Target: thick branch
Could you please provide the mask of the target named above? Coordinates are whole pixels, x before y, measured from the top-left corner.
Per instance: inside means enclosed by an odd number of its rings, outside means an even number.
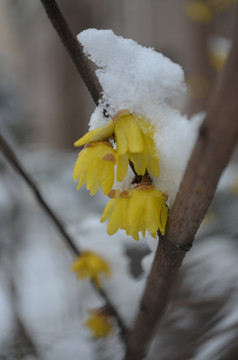
[[[40,0],[43,5],[51,23],[52,24],[70,56],[77,69],[89,91],[96,105],[101,98],[102,90],[101,86],[92,68],[88,59],[84,54],[82,45],[79,43],[72,33],[58,6],[54,0]]]
[[[224,74],[222,83],[208,114],[200,130],[199,137],[194,149],[183,180],[170,215],[165,236],[159,243],[143,297],[137,318],[128,339],[128,347],[126,360],[134,360],[143,359],[146,353],[148,345],[159,319],[165,311],[169,299],[172,286],[179,268],[186,252],[191,248],[195,234],[205,214],[215,192],[220,175],[227,164],[238,139],[238,103],[237,99],[238,89],[238,27],[236,23],[233,46]]]
[[[81,250],[77,247],[72,239],[65,229],[62,223],[44,199],[37,186],[30,176],[29,176],[24,168],[17,158],[14,152],[6,141],[0,133],[0,148],[2,152],[8,161],[13,167],[21,176],[29,186],[44,211],[49,217],[53,222],[61,234],[63,239],[72,251],[75,256],[80,256]],[[120,329],[120,335],[123,341],[125,341],[125,336],[127,332],[127,329],[123,321],[117,311],[115,307],[113,306],[104,290],[97,287],[93,281],[91,282],[93,287],[104,300],[107,307],[111,314],[116,318],[118,325]]]

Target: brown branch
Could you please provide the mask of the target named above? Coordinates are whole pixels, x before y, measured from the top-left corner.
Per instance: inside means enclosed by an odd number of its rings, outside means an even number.
[[[195,234],[205,214],[215,192],[220,175],[228,162],[238,139],[238,103],[237,99],[238,89],[238,20],[234,32],[233,46],[224,72],[223,79],[205,120],[201,127],[198,139],[193,152],[170,215],[166,231],[165,237],[160,239],[146,287],[140,306],[138,315],[132,330],[128,338],[128,347],[125,359],[130,360],[144,359],[148,346],[158,321],[166,309],[173,283],[186,252],[191,248]]]
[[[13,167],[21,176],[28,185],[32,191],[39,203],[42,208],[49,217],[53,222],[61,234],[63,239],[69,247],[76,257],[81,255],[81,251],[75,244],[71,237],[67,232],[64,227],[61,221],[47,203],[44,199],[37,186],[30,176],[26,171],[23,166],[17,158],[14,152],[6,141],[0,133],[0,148],[2,152],[8,161]],[[93,281],[91,281],[94,288],[97,292],[104,300],[106,305],[110,312],[115,318],[117,322],[120,329],[120,335],[124,343],[127,329],[124,323],[116,309],[112,304],[103,289],[99,289]]]
[[[61,221],[55,214],[53,211],[45,201],[36,184],[24,168],[17,158],[13,150],[0,133],[0,148],[2,152],[8,161],[17,171],[25,181],[28,185],[34,194],[39,203],[44,210],[51,219],[57,228],[72,251],[76,256],[80,256],[81,252],[74,243],[70,236],[66,231]]]
[[[52,25],[56,31],[72,60],[82,78],[90,93],[96,105],[97,105],[101,97],[102,93],[102,88],[92,68],[88,59],[84,54],[82,45],[80,44],[72,33],[58,6],[54,0],[40,0],[45,9],[45,10]]]

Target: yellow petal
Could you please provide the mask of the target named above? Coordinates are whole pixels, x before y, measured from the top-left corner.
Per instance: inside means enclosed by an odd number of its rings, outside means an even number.
[[[128,218],[127,227],[128,233],[133,234],[140,232],[144,227],[143,223],[144,211],[144,207],[146,199],[145,196],[144,192],[138,190],[134,190],[130,199],[128,210]]]
[[[160,173],[159,163],[157,159],[152,156],[150,155],[152,154],[147,154],[147,169],[150,174],[154,177],[159,177]]]
[[[104,164],[103,171],[101,172],[100,179],[101,188],[102,188],[104,194],[107,195],[111,190],[114,183],[114,164],[107,162],[108,163]]]
[[[100,221],[101,222],[103,222],[107,220],[111,215],[113,211],[115,206],[115,201],[117,200],[113,199],[109,201],[105,208],[101,218]]]
[[[128,199],[127,199],[120,198],[115,200],[116,203],[115,204],[114,210],[110,218],[107,229],[108,234],[111,235],[117,232],[119,228],[124,229],[125,227],[125,221],[127,210]]]
[[[128,144],[123,123],[121,119],[118,119],[115,125],[115,139],[117,146],[117,154],[120,155],[125,154],[128,150]]]
[[[88,159],[86,151],[88,149],[83,149],[79,154],[76,162],[74,167],[73,176],[73,180],[76,181],[81,175],[81,174],[85,172],[88,164]]]
[[[86,176],[85,180],[87,189],[90,190],[91,186],[98,180],[96,176],[95,178],[96,172],[95,168],[96,169],[98,169],[99,165],[97,157],[93,157],[91,161],[88,165]]]
[[[146,171],[147,163],[147,158],[145,153],[131,153],[130,152],[129,157],[133,164],[135,170],[138,175],[144,175]]]
[[[144,149],[144,143],[141,130],[138,123],[132,115],[128,115],[123,119],[124,121],[124,129],[126,136],[128,144],[128,148],[129,152],[138,153],[142,152]]]
[[[74,143],[74,146],[81,146],[86,144],[87,143],[94,141],[106,140],[107,139],[113,134],[114,130],[114,123],[111,119],[108,124],[105,126],[94,129],[88,132],[82,137]]]
[[[146,222],[148,230],[151,234],[156,233],[160,227],[160,199],[159,199],[156,197],[149,195],[148,199],[147,200],[145,213],[146,218]]]
[[[117,181],[122,181],[126,176],[128,172],[128,166],[129,162],[128,155],[126,154],[121,155],[117,156]]]

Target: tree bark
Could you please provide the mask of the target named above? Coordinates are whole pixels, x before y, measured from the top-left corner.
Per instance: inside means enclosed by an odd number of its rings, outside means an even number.
[[[227,65],[224,71],[223,79],[208,113],[200,129],[199,136],[186,171],[169,218],[164,238],[160,239],[146,287],[135,323],[128,337],[128,346],[125,360],[139,360],[145,357],[149,343],[158,322],[167,307],[173,283],[186,252],[191,248],[197,230],[203,218],[214,195],[220,175],[228,162],[238,139],[238,103],[237,99],[238,91],[238,26],[236,21],[234,33],[233,45]]]

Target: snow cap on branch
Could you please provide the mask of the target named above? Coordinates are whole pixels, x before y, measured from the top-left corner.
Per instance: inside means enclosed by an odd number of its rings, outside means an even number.
[[[197,136],[197,129],[201,121],[201,116],[196,117],[195,121],[190,121],[171,105],[171,99],[185,91],[184,74],[180,65],[173,63],[170,59],[150,48],[146,48],[129,39],[125,39],[120,36],[116,36],[111,30],[103,30],[89,29],[80,33],[77,38],[82,45],[85,53],[98,67],[96,73],[103,90],[101,102],[92,115],[90,122],[90,130],[108,125],[110,120],[117,112],[126,109],[132,114],[138,115],[144,121],[149,122],[148,131],[152,131],[160,169],[160,175],[152,180],[155,186],[169,197],[170,205],[173,203],[192,149]],[[129,170],[128,175],[131,179],[125,178],[121,184],[113,184],[124,190],[126,185],[133,180],[133,173]],[[111,117],[105,118],[102,111],[106,108]]]
[[[109,104],[115,112],[127,108],[132,112],[140,113],[143,116],[148,116],[148,108],[151,109],[161,103],[178,95],[180,92],[185,90],[184,78],[184,74],[180,65],[173,63],[170,59],[150,48],[146,48],[131,39],[125,39],[120,36],[116,36],[112,30],[105,30],[89,29],[80,33],[77,38],[83,46],[86,55],[99,67],[96,73],[104,91],[103,100]]]

